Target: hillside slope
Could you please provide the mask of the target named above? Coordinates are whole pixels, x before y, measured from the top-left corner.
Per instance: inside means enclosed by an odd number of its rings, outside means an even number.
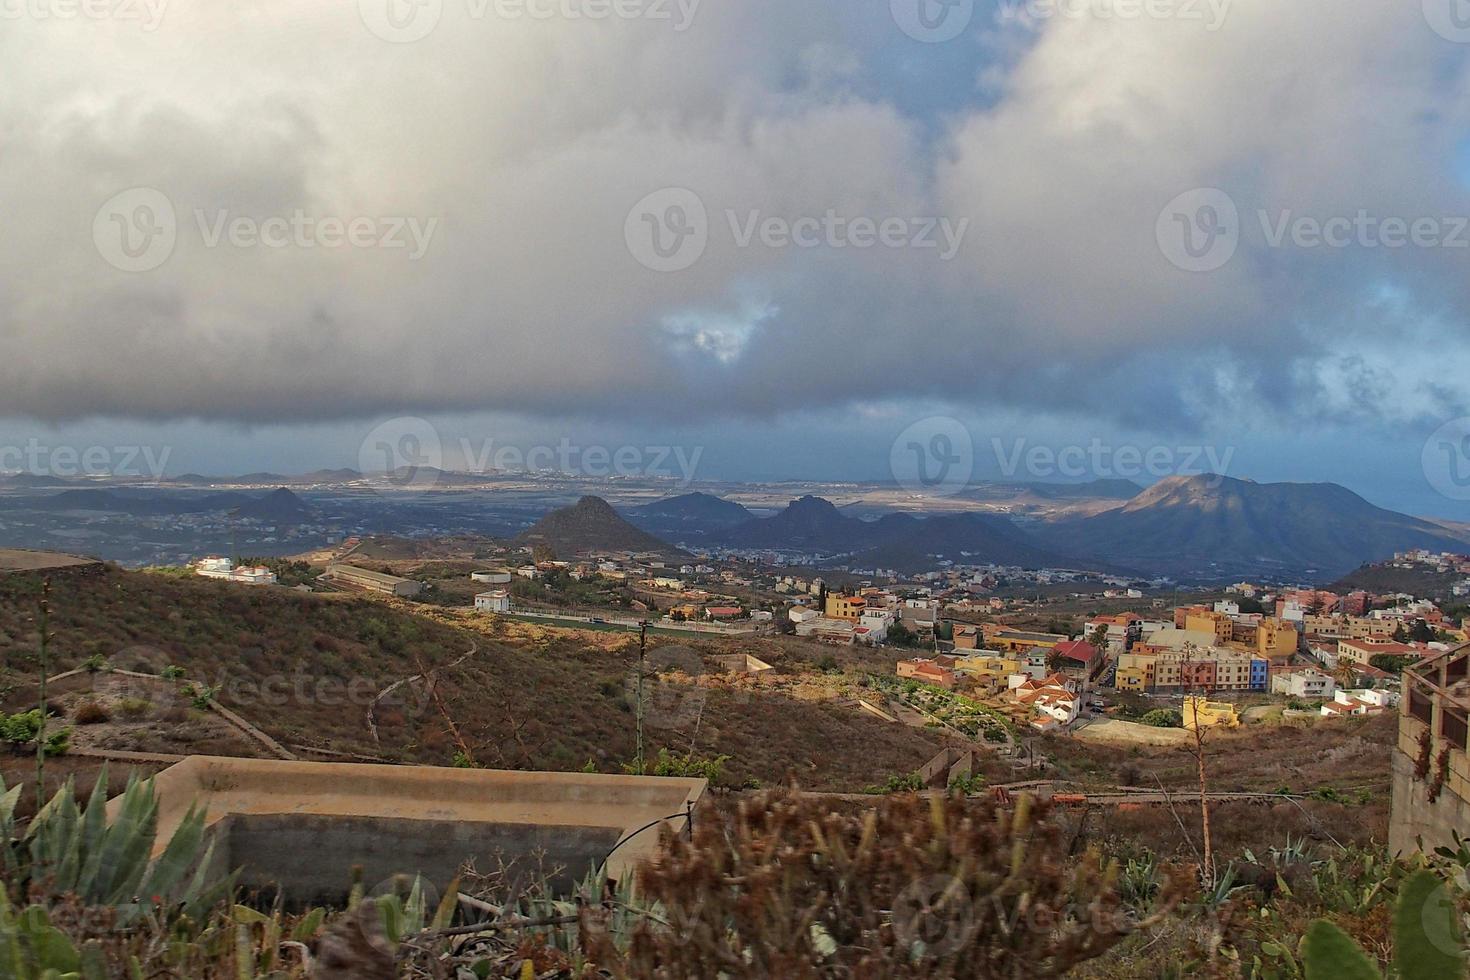
[[[505,623],[470,613],[421,615],[408,605],[363,598],[336,598],[131,572],[98,565],[52,573],[53,670],[72,669],[96,654],[121,667],[155,673],[177,664],[196,687],[217,687],[217,698],[282,743],[422,764],[449,765],[457,749],[445,716],[421,684],[404,688],[376,710],[380,742],[367,729],[367,706],[380,691],[426,667],[440,670],[436,691],[482,766],[577,771],[590,761],[603,772],[616,772],[635,755],[635,719],[630,692],[637,656],[636,636],[619,634],[585,634]],[[698,755],[730,755],[726,773],[737,784],[750,779],[777,785],[794,773],[808,789],[856,790],[923,765],[944,743],[931,732],[886,724],[854,710],[793,698],[755,687],[710,690],[694,733],[689,725],[662,727],[656,709],[668,699],[652,702],[647,727],[649,755],[664,747],[683,755],[693,742]],[[0,686],[21,689],[35,680],[37,574],[0,574]],[[179,751],[170,744],[127,746],[140,751]],[[709,651],[732,652],[719,641],[710,641]],[[690,703],[675,681],[674,700]],[[451,668],[473,648],[476,655]]]
[[[679,550],[623,519],[610,504],[598,497],[589,496],[583,498],[575,505],[550,512],[532,527],[516,538],[516,543],[525,546],[548,548],[560,558],[567,559],[588,551],[622,551],[672,554]]]
[[[851,554],[860,564],[909,570],[932,567],[932,555],[957,560],[1035,567],[1062,567],[1073,562],[1000,515],[968,513],[922,518],[907,514],[889,514],[873,522],[847,516],[828,500],[810,496],[799,499],[772,517],[752,520],[729,530],[721,540],[734,547]]]
[[[1157,573],[1199,578],[1273,574],[1331,580],[1361,565],[1409,548],[1461,548],[1465,545],[1442,526],[1374,506],[1347,489],[1333,484],[1263,484],[1217,476],[1167,478],[1119,508],[1085,519],[1055,523],[1039,532],[1053,547]]]

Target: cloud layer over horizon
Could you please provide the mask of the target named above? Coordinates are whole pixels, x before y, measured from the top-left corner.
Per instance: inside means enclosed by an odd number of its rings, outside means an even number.
[[[428,0],[439,19],[413,42],[381,1],[168,4],[154,30],[139,21],[11,17],[0,23],[7,84],[0,92],[0,189],[9,231],[0,241],[0,416],[240,422],[327,421],[408,412],[504,411],[633,419],[770,418],[869,400],[935,399],[974,407],[1090,415],[1132,428],[1189,430],[1247,417],[1265,428],[1358,423],[1380,432],[1470,413],[1470,247],[1271,244],[1270,227],[1285,218],[1433,219],[1441,233],[1470,210],[1466,179],[1470,48],[1433,31],[1417,2],[1233,0],[1212,31],[1208,4],[1174,4],[1203,18],[1048,15],[1054,5],[980,4],[959,37],[929,44],[904,34],[886,1],[859,5],[803,0],[625,0],[648,17],[518,18],[492,0]],[[1160,243],[1171,200],[1196,217],[1195,188],[1220,188],[1238,210],[1239,247],[1219,269],[1186,272]],[[670,218],[664,188],[691,190],[707,215],[707,246],[687,269],[653,271],[628,236],[642,226],[634,205],[655,194],[655,219]],[[740,241],[763,219],[903,219],[905,247],[854,247],[849,237],[810,248]],[[299,215],[312,222],[372,219],[358,245],[231,245],[227,224]],[[126,272],[116,237],[158,225],[157,194],[174,210],[174,244],[157,267]],[[963,233],[952,258],[911,244],[926,218]],[[610,0],[560,0],[544,9],[603,10]],[[121,227],[105,205],[122,201]]]

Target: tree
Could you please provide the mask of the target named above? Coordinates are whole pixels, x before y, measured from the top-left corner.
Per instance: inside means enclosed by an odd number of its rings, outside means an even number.
[[[1193,725],[1187,725],[1193,738],[1186,745],[1186,749],[1195,760],[1198,776],[1203,852],[1201,866],[1201,879],[1206,888],[1213,888],[1217,881],[1217,877],[1214,859],[1208,787],[1208,773],[1206,743],[1209,726],[1199,723],[1199,716],[1196,710]],[[1209,693],[1198,684],[1198,673],[1195,668],[1198,649],[1192,642],[1183,645],[1180,666],[1182,687],[1186,701],[1186,720],[1188,716],[1188,699],[1192,696],[1203,698]]]

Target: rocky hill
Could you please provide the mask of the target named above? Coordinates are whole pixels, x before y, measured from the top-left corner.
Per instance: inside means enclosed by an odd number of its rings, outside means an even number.
[[[622,551],[673,554],[679,551],[663,540],[627,522],[606,500],[588,495],[572,506],[553,511],[515,539],[515,543],[526,546],[547,548],[560,558],[568,559],[583,553],[595,551]]]

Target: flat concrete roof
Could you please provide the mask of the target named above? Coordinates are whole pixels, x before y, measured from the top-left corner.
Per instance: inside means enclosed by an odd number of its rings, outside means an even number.
[[[443,826],[495,828],[547,840],[560,832],[569,840],[617,841],[618,845],[607,865],[610,876],[618,877],[656,852],[661,822],[681,831],[687,826],[682,815],[699,803],[709,784],[703,779],[348,764],[193,756],[154,777],[160,804],[154,855],[160,854],[192,804],[206,808],[206,827],[227,830],[231,818],[296,817],[316,827],[382,825],[385,835],[409,832],[443,839]],[[441,856],[455,865],[491,855],[467,853]],[[320,856],[314,853],[272,857],[269,861],[313,861]],[[247,880],[272,870],[247,868]]]

